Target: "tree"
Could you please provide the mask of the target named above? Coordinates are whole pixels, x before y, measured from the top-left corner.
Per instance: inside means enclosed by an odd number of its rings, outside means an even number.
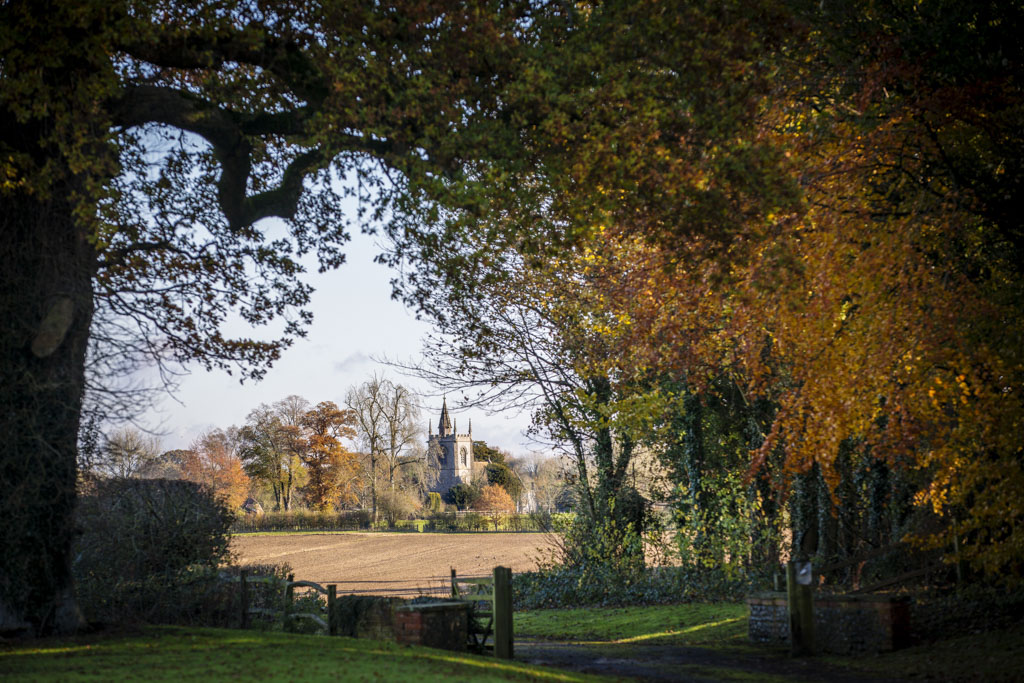
[[[533,453],[530,457],[533,462],[530,467],[529,481],[539,510],[551,512],[557,509],[559,498],[566,486],[562,473],[562,465],[557,458],[549,457],[542,457]]]
[[[484,441],[473,440],[473,456],[474,462],[482,462],[504,464],[507,455],[499,449],[490,446]]]
[[[497,485],[488,485],[481,490],[480,495],[472,504],[473,509],[488,512],[501,512],[510,513],[515,511],[515,504],[505,489]]]
[[[376,473],[378,464],[384,464],[389,489],[395,489],[396,473],[400,468],[413,466],[424,461],[424,456],[416,452],[423,441],[419,410],[412,393],[402,385],[393,383],[385,378],[375,375],[361,385],[350,390],[346,397],[346,406],[356,414],[356,429],[359,440],[370,455],[373,514],[376,518]],[[429,467],[424,470],[424,477],[431,472]]]
[[[497,4],[466,12],[445,2],[323,7],[252,3],[124,3],[16,0],[0,8],[2,217],[0,317],[5,331],[0,357],[4,434],[20,435],[8,444],[2,474],[6,490],[20,493],[3,500],[5,558],[0,565],[0,630],[71,631],[79,625],[68,568],[75,492],[75,455],[91,326],[97,309],[131,330],[144,357],[197,362],[257,378],[309,321],[307,289],[297,257],[313,251],[324,269],[340,265],[347,226],[332,179],[354,174],[369,220],[437,211],[426,195],[442,190],[441,176],[454,181],[486,148],[502,149],[505,136],[491,115],[499,105],[496,86],[513,71],[522,10]],[[232,339],[222,328],[235,315],[256,326],[283,319],[279,339]],[[258,224],[269,216],[284,219],[283,229]]]
[[[445,497],[446,502],[454,505],[460,510],[465,510],[471,507],[480,496],[480,490],[474,486],[464,483],[459,483],[452,487],[446,492]]]
[[[578,523],[587,527],[576,536],[583,541],[606,534],[603,545],[612,555],[592,561],[615,561],[624,554],[630,555],[630,566],[642,565],[644,556],[641,543],[625,543],[625,537],[642,533],[629,505],[617,501],[622,494],[632,501],[635,496],[626,478],[644,427],[649,423],[650,400],[623,357],[614,351],[616,321],[599,306],[588,279],[598,252],[596,246],[584,252],[511,267],[512,255],[500,260],[500,279],[494,280],[485,275],[471,298],[452,290],[436,290],[434,309],[445,312],[445,329],[459,330],[459,334],[439,335],[428,342],[427,360],[415,370],[426,379],[447,390],[468,392],[477,405],[533,410],[534,434],[544,437],[568,454],[580,497]],[[500,480],[521,494],[521,483],[506,466],[491,462],[487,473],[492,483]]]
[[[320,402],[302,416],[301,423],[308,431],[307,448],[302,458],[308,474],[307,484],[302,489],[307,506],[317,510],[328,510],[339,505],[340,501],[350,501],[354,496],[353,488],[360,471],[356,455],[346,450],[341,443],[341,438],[355,438],[356,432],[353,426],[357,420],[352,410],[341,410],[334,402]]]
[[[237,441],[235,434],[219,430],[213,430],[198,437],[184,455],[181,467],[183,479],[204,485],[223,501],[230,510],[237,511],[249,495],[250,481],[237,454]]]
[[[306,475],[301,459],[304,449],[303,439],[299,423],[308,404],[303,398],[292,395],[272,405],[263,404],[249,413],[246,424],[239,430],[240,454],[249,475],[270,485],[275,499],[275,509],[290,510],[294,490],[304,483]]]
[[[513,501],[517,502],[521,500],[524,490],[523,483],[519,476],[513,469],[502,463],[490,463],[485,467],[488,484],[500,486],[510,496]]]
[[[106,437],[100,460],[92,464],[94,473],[109,477],[123,479],[140,477],[157,464],[160,457],[160,442],[154,437],[145,435],[137,429],[129,427],[121,427]]]

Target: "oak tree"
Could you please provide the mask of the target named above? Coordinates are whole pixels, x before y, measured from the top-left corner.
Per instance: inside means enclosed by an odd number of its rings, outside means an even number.
[[[356,437],[355,423],[356,419],[353,411],[340,409],[333,402],[327,401],[318,404],[303,415],[300,421],[307,431],[307,448],[301,458],[307,473],[307,482],[302,490],[307,507],[322,511],[338,507],[341,501],[352,502],[358,478],[361,474],[357,456],[344,448],[341,440]]]

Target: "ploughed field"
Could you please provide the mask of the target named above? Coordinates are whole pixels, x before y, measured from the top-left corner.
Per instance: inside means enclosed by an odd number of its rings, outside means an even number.
[[[449,591],[450,569],[454,567],[460,577],[489,575],[495,566],[506,566],[517,572],[535,570],[537,557],[548,544],[548,536],[540,533],[346,533],[299,533],[235,536],[231,546],[240,564],[286,564],[291,567],[296,579],[314,581],[323,585],[337,583],[339,594],[349,593],[411,597],[418,595],[444,595]]]

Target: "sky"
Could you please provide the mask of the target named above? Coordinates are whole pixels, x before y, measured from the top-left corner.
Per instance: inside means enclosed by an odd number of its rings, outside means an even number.
[[[315,318],[306,338],[298,338],[258,383],[248,381],[241,385],[237,378],[218,371],[206,372],[200,367],[191,368],[191,374],[182,378],[174,397],[167,396],[137,420],[140,426],[158,434],[164,449],[186,448],[203,431],[243,424],[247,414],[261,403],[271,403],[294,393],[314,403],[331,400],[341,406],[348,389],[367,380],[376,371],[422,395],[423,428],[426,433],[428,419],[436,428],[442,401],[437,389],[416,378],[406,377],[378,361],[384,358],[404,363],[420,360],[423,337],[430,332],[430,324],[419,320],[399,302],[390,299],[392,270],[372,260],[381,251],[372,235],[354,234],[346,250],[347,260],[339,269],[324,274],[308,273],[305,279],[316,288],[310,306]],[[530,422],[527,414],[487,414],[478,409],[460,410],[454,397],[448,397],[448,405],[461,433],[472,419],[473,437],[521,456],[543,448],[528,441],[523,432]]]

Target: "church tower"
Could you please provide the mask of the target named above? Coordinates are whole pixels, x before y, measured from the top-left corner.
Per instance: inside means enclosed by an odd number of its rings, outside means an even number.
[[[459,434],[455,423],[451,420],[445,397],[438,425],[438,434],[434,435],[431,428],[428,440],[428,453],[435,444],[440,467],[440,475],[438,481],[431,489],[443,494],[458,483],[471,483],[473,463],[472,431],[471,422],[467,433]]]

